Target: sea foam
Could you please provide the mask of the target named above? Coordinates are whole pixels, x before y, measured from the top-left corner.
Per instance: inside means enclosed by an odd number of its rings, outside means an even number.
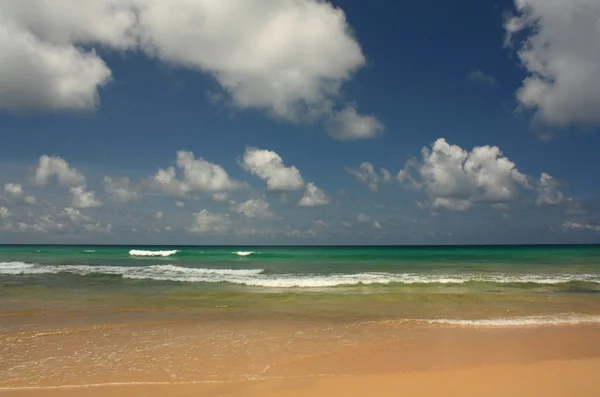
[[[51,265],[36,264],[20,262],[0,262],[0,274],[13,275],[70,273],[79,275],[98,274],[119,275],[124,278],[184,282],[204,282],[208,283],[223,282],[254,287],[273,288],[323,288],[341,286],[382,284],[427,284],[458,285],[470,282],[487,282],[499,284],[527,284],[548,285],[581,282],[600,284],[600,274],[472,274],[403,273],[369,272],[350,274],[313,274],[307,273],[265,274],[263,269],[196,268],[172,265],[132,266]]]
[[[133,249],[129,251],[129,255],[134,256],[158,256],[167,257],[175,254],[179,251],[177,250],[163,250],[155,251],[139,250]]]
[[[240,256],[248,256],[256,253],[253,251],[236,251],[231,253]]]

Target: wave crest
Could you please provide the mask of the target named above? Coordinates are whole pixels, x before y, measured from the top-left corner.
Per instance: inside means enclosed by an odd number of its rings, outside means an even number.
[[[133,249],[129,251],[129,255],[134,256],[158,256],[167,257],[175,254],[179,251],[177,250],[161,250],[157,251],[139,250]]]
[[[240,256],[248,256],[256,253],[253,251],[236,251],[231,253]]]

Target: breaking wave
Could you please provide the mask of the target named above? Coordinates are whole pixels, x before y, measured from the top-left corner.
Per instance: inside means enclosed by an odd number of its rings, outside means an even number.
[[[236,251],[231,253],[240,256],[248,256],[256,253],[253,251]]]
[[[383,284],[429,284],[452,285],[477,282],[501,284],[536,285],[547,285],[566,284],[566,286],[575,288],[581,283],[595,290],[600,288],[600,274],[499,274],[434,274],[412,273],[381,273],[369,272],[350,274],[324,274],[304,273],[273,274],[265,273],[263,269],[196,268],[171,265],[130,266],[70,265],[48,265],[19,262],[0,262],[0,274],[9,275],[24,275],[70,273],[84,276],[90,274],[101,274],[116,275],[129,279],[140,279],[183,282],[200,282],[211,283],[222,282],[256,287],[275,288],[321,288],[341,286]],[[162,255],[168,255],[167,251],[162,251]]]
[[[133,249],[129,251],[129,255],[134,256],[158,256],[167,257],[175,254],[179,251],[177,250],[163,250],[155,251],[139,250]]]
[[[414,320],[417,322],[425,322],[431,324],[438,324],[459,327],[475,327],[498,328],[527,327],[547,326],[597,324],[600,323],[600,316],[588,315],[570,314],[568,315],[556,315],[536,316],[514,317],[466,320],[464,319],[442,319]]]

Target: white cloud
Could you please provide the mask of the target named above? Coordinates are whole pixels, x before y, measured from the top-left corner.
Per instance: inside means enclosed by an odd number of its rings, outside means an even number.
[[[383,168],[380,169],[381,175],[376,172],[372,163],[368,162],[362,162],[358,168],[356,169],[348,167],[345,169],[348,173],[356,177],[360,182],[364,183],[373,191],[377,191],[379,183],[382,182],[388,183],[392,181],[392,175],[387,169]]]
[[[231,210],[235,212],[240,213],[250,218],[266,218],[274,216],[270,210],[270,206],[268,202],[263,198],[257,198],[248,200],[242,203],[231,202]]]
[[[76,187],[72,187],[69,189],[72,196],[72,203],[73,207],[78,208],[91,208],[98,207],[102,206],[102,202],[96,199],[94,191],[86,191],[84,186],[78,186]]]
[[[99,222],[94,224],[87,224],[84,226],[85,230],[91,233],[101,233],[106,234],[110,233],[112,229],[112,225],[108,224],[104,227],[101,226]]]
[[[0,207],[0,218],[4,219],[5,218],[9,217],[11,214],[11,212],[7,209],[9,208],[4,207]]]
[[[31,196],[27,196],[23,198],[23,201],[27,204],[32,205],[36,205],[37,203],[37,201],[35,197]]]
[[[304,181],[298,169],[294,166],[286,167],[280,155],[273,151],[265,150],[252,147],[247,147],[241,163],[242,167],[247,171],[266,181],[268,190],[273,191],[281,191],[298,190],[304,187]]]
[[[23,196],[24,192],[22,186],[18,184],[8,183],[4,184],[4,189],[6,193],[14,197],[18,198],[22,196]]]
[[[38,166],[33,180],[38,184],[43,186],[49,184],[47,183],[55,176],[60,185],[73,187],[80,186],[85,184],[85,177],[74,168],[71,167],[65,160],[60,157],[44,155],[40,157]]]
[[[24,191],[21,185],[12,183],[7,183],[3,186],[6,193],[14,198],[21,200],[25,203],[31,205],[37,205],[37,200],[32,196],[27,196],[23,197]]]
[[[381,226],[379,222],[378,221],[374,221],[373,224],[375,228],[380,229],[381,229]]]
[[[174,203],[176,207],[182,208],[183,207],[187,204],[186,203],[182,201],[175,201]]]
[[[538,196],[536,202],[537,206],[546,205],[554,205],[562,203],[565,199],[564,194],[558,189],[560,185],[552,176],[546,173],[542,173],[540,179],[538,189]]]
[[[486,84],[490,86],[495,86],[497,83],[497,81],[494,76],[493,76],[478,69],[475,69],[470,71],[467,75],[467,79],[470,81],[475,82],[482,83]]]
[[[365,223],[363,222],[368,222],[370,221],[370,217],[367,215],[363,213],[359,213],[358,215],[357,213],[357,221],[360,222]]]
[[[522,107],[534,110],[536,119],[547,124],[561,126],[578,123],[585,124],[600,124],[600,36],[598,21],[600,14],[600,2],[596,0],[551,1],[543,0],[516,0],[515,4],[518,14],[505,21],[506,43],[510,48],[517,33],[524,33],[528,36],[516,46],[517,55],[522,65],[528,73],[517,93],[517,97]]]
[[[23,232],[43,233],[45,234],[55,232],[63,232],[69,229],[67,225],[58,221],[53,217],[49,215],[45,215],[38,218],[34,223],[28,224],[24,222],[18,222],[18,229]]]
[[[348,107],[344,109],[333,113],[328,120],[326,124],[327,132],[334,138],[338,140],[352,140],[373,138],[383,133],[384,127],[374,116],[368,115],[362,115],[358,113],[355,107]]]
[[[161,220],[159,219],[163,219],[164,215],[164,213],[159,211],[159,212],[156,213],[155,218]]]
[[[323,190],[317,187],[312,183],[308,183],[303,197],[299,201],[298,205],[302,207],[309,207],[320,206],[329,204],[329,201],[325,194]]]
[[[584,223],[572,222],[566,222],[561,225],[562,229],[566,231],[584,231],[586,230],[600,232],[600,225],[596,225]]]
[[[444,208],[452,210],[466,210],[474,203],[482,202],[499,203],[517,201],[520,197],[520,188],[530,188],[527,176],[518,171],[514,163],[504,156],[498,147],[490,146],[474,147],[470,153],[456,145],[449,145],[444,138],[440,138],[433,144],[431,149],[422,148],[422,161],[410,160],[398,175],[398,179],[402,182],[409,182],[414,188],[426,190],[430,197],[432,207],[437,208]]]
[[[185,151],[177,151],[177,166],[183,173],[183,179],[179,180],[176,176],[177,172],[173,166],[166,169],[160,169],[151,179],[150,183],[152,187],[175,196],[185,197],[187,193],[196,191],[211,192],[221,192],[233,189],[239,187],[239,183],[230,179],[228,174],[221,166],[207,161],[201,158],[196,159],[193,153]]]
[[[103,180],[106,193],[110,195],[115,201],[122,202],[131,202],[139,200],[139,195],[135,188],[131,184],[129,178],[125,177],[114,179],[106,175]]]
[[[70,207],[66,207],[65,209],[64,207],[64,212],[68,218],[72,221],[76,223],[87,221],[91,220],[88,216],[84,216],[80,211],[74,208]]]
[[[192,225],[187,229],[191,232],[196,233],[222,233],[228,230],[231,223],[228,215],[219,213],[211,213],[204,209],[204,210],[193,214],[194,218]]]
[[[189,191],[196,191],[219,192],[230,190],[236,188],[237,184],[231,180],[225,170],[220,166],[209,162],[201,158],[195,159],[193,152],[177,151],[177,164],[179,168],[183,170],[184,176],[184,181],[187,186]]]
[[[92,109],[98,105],[98,89],[110,81],[112,73],[106,64],[92,48],[138,51],[167,63],[209,74],[221,85],[224,95],[217,93],[239,108],[263,109],[275,117],[294,122],[326,119],[332,114],[341,86],[366,62],[361,48],[351,32],[343,11],[326,1],[314,0],[279,1],[265,0],[232,0],[226,3],[212,0],[189,0],[173,5],[162,0],[116,0],[94,1],[59,0],[51,2],[39,0],[5,0],[0,3],[0,46],[5,60],[0,67],[0,108],[15,110],[32,108],[53,109]],[[356,115],[358,126],[348,123],[349,131],[345,135],[368,135],[368,126],[378,123],[373,117]]]

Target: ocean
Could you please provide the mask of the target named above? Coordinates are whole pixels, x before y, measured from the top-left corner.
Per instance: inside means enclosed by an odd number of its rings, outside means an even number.
[[[232,318],[267,318],[272,317],[420,321],[475,325],[589,322],[600,321],[600,246],[381,246],[241,247],[219,246],[46,246],[0,246],[0,312],[4,317],[29,311],[60,310],[90,310],[124,308],[146,312],[160,310],[218,316],[225,312]]]

